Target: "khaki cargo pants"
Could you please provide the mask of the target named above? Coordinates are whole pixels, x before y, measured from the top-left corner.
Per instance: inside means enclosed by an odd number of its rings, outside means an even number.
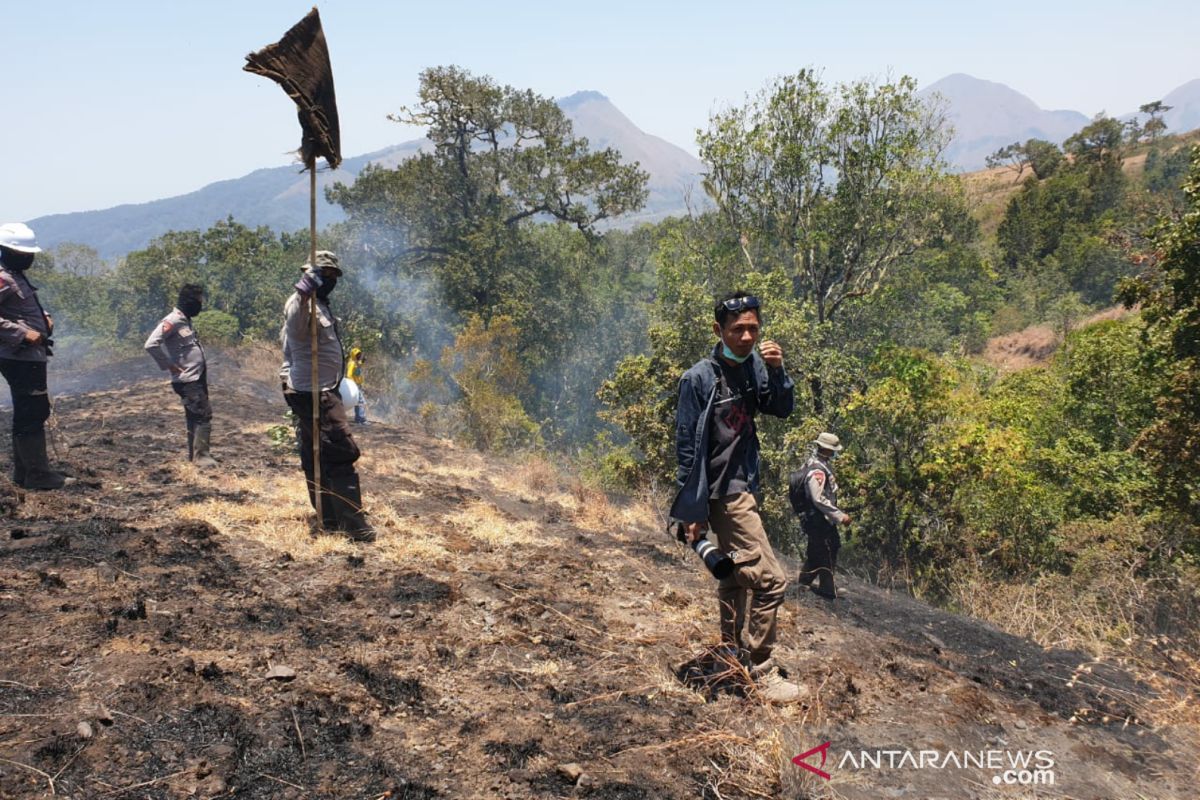
[[[759,515],[757,503],[752,493],[738,493],[709,503],[709,525],[716,535],[720,549],[731,556],[735,564],[734,572],[719,583],[717,592],[720,606],[721,643],[740,646],[749,651],[753,664],[760,664],[770,658],[777,634],[776,615],[785,598],[788,579],[776,559]]]

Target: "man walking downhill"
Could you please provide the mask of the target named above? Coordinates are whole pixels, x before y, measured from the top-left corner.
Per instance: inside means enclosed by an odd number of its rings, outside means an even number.
[[[373,542],[377,535],[364,516],[359,478],[354,465],[361,453],[351,433],[338,389],[344,371],[342,347],[335,318],[328,299],[342,273],[336,254],[328,251],[317,251],[316,266],[304,265],[304,273],[284,307],[285,321],[282,333],[286,374],[284,386],[285,400],[296,416],[300,440],[300,455],[311,503],[316,507],[312,420],[312,363],[310,337],[310,297],[315,293],[317,318],[319,400],[320,478],[322,525],[325,530],[343,532],[354,541]]]
[[[828,599],[835,599],[837,595],[834,583],[834,574],[841,542],[838,527],[851,524],[851,517],[837,506],[837,482],[830,463],[843,448],[836,434],[823,432],[814,440],[815,452],[802,469],[792,474],[789,479],[789,499],[794,511],[800,516],[802,528],[807,536],[806,558],[798,577],[800,585],[811,586],[815,579],[819,584],[811,589],[815,594]]]
[[[671,518],[684,522],[689,543],[699,541],[711,526],[720,547],[735,563],[732,574],[718,583],[721,644],[750,663],[750,672],[766,700],[776,703],[792,703],[801,697],[800,687],[783,679],[772,656],[777,634],[777,611],[784,601],[787,579],[774,554],[758,512],[759,448],[754,418],[759,411],[785,419],[794,409],[794,387],[783,366],[783,351],[773,340],[762,341],[759,353],[753,352],[761,334],[760,300],[744,292],[735,292],[715,305],[713,331],[719,340],[711,354],[691,367],[681,378],[676,422],[677,480],[679,488],[671,509]]]
[[[188,458],[195,466],[205,468],[219,466],[210,453],[212,412],[207,385],[206,359],[192,320],[202,309],[204,298],[203,287],[188,283],[179,290],[176,307],[154,327],[143,347],[160,367],[171,374],[172,387],[182,400],[187,426]]]
[[[37,289],[25,275],[41,249],[32,230],[22,223],[0,224],[0,371],[9,385],[13,404],[12,436],[13,458],[13,482],[27,489],[47,490],[62,488],[75,482],[50,468],[48,457],[45,426],[51,411],[47,385],[47,361],[51,353],[53,321],[39,303]]]

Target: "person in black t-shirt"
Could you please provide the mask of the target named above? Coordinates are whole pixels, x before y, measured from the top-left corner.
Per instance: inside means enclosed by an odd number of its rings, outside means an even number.
[[[783,369],[783,348],[769,339],[758,345],[762,330],[758,298],[737,291],[716,304],[713,332],[720,340],[710,355],[696,363],[681,379],[676,425],[678,491],[670,515],[684,524],[689,542],[699,541],[711,526],[720,548],[734,562],[734,571],[718,585],[722,645],[746,660],[764,698],[777,703],[794,702],[802,697],[800,687],[783,679],[772,657],[776,634],[776,617],[787,587],[787,578],[775,557],[758,512],[759,448],[754,419],[759,411],[783,418],[790,414],[794,405],[794,385]]]

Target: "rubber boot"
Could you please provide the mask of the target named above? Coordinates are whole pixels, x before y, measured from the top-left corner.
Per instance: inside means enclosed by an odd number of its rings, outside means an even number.
[[[192,451],[192,463],[198,467],[205,468],[217,467],[219,464],[210,454],[211,423],[197,423],[194,427],[194,447]]]
[[[824,567],[820,568],[818,578],[818,584],[813,590],[814,593],[826,599],[837,599],[837,594],[834,582],[834,577],[837,561],[837,550],[833,548],[830,554],[828,567]]]
[[[12,455],[13,461],[12,478],[12,482],[19,486],[23,485],[25,478],[25,468],[21,458],[20,453],[16,445],[16,437],[14,434],[13,438]]]
[[[189,422],[187,428],[188,461],[190,462],[193,460],[194,448],[194,428],[193,424]]]
[[[44,431],[41,432],[13,435],[14,447],[24,467],[24,479],[21,484],[25,489],[48,490],[60,489],[75,483],[75,479],[67,477],[51,469],[46,450],[46,436]]]
[[[366,519],[362,509],[361,492],[358,477],[354,470],[344,474],[330,475],[327,481],[328,493],[323,495],[323,505],[328,505],[337,519],[339,528],[353,541],[364,542],[373,542],[376,538],[376,532]]]
[[[340,522],[330,501],[330,490],[327,481],[323,475],[321,496],[322,500],[321,515],[322,519],[321,528],[327,532],[332,532],[341,530]],[[313,490],[313,482],[310,476],[305,479],[310,503],[315,511],[316,505],[316,500]]]

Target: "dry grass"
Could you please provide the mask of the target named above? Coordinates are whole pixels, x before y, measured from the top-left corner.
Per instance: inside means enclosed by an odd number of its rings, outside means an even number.
[[[448,525],[466,534],[484,546],[492,549],[514,545],[533,545],[541,542],[541,538],[538,534],[538,525],[531,521],[519,521],[511,519],[495,506],[487,502],[475,501],[460,510],[443,516],[443,521]]]
[[[954,603],[966,614],[989,622],[1010,633],[1031,639],[1046,647],[1080,651],[1093,656],[1092,664],[1111,663],[1129,671],[1156,690],[1154,700],[1131,702],[1141,721],[1161,725],[1181,725],[1200,730],[1200,661],[1187,644],[1169,636],[1147,632],[1143,621],[1156,606],[1155,588],[1143,582],[1134,570],[1084,591],[1065,576],[1050,576],[1034,584],[1000,582],[978,575],[962,575],[953,590]],[[1093,666],[1084,662],[1076,671],[1075,680],[1087,681]],[[1092,711],[1080,708],[1079,716],[1086,719]]]
[[[560,469],[554,465],[544,456],[534,453],[527,455],[516,464],[512,476],[518,487],[538,498],[543,498],[561,493],[563,485],[563,479]]]
[[[970,207],[975,218],[980,222],[981,230],[986,237],[994,236],[1003,218],[1008,202],[1021,188],[1024,183],[1033,177],[1032,169],[1026,168],[1018,180],[1016,171],[1005,167],[1001,167],[959,175]]]
[[[982,357],[1002,373],[1012,372],[1047,364],[1053,357],[1062,341],[1062,336],[1048,324],[1032,325],[1020,331],[994,337],[988,341]],[[1072,326],[1073,330],[1087,327],[1101,322],[1124,319],[1135,312],[1120,306],[1114,306],[1091,315]]]
[[[301,476],[297,475],[282,479],[275,476],[225,477],[227,490],[245,492],[250,498],[237,502],[212,499],[183,506],[176,513],[182,518],[209,522],[225,533],[256,542],[275,551],[288,553],[297,560],[307,561],[320,559],[330,554],[348,554],[356,552],[359,547],[341,536],[331,535],[316,536],[313,532],[314,517]],[[410,524],[391,505],[369,506],[371,519],[380,535],[374,549],[382,558],[398,563],[411,563],[415,560],[436,563],[444,561],[450,555],[441,536],[424,528],[414,537]],[[207,474],[182,464],[177,470],[184,481],[203,481]]]

